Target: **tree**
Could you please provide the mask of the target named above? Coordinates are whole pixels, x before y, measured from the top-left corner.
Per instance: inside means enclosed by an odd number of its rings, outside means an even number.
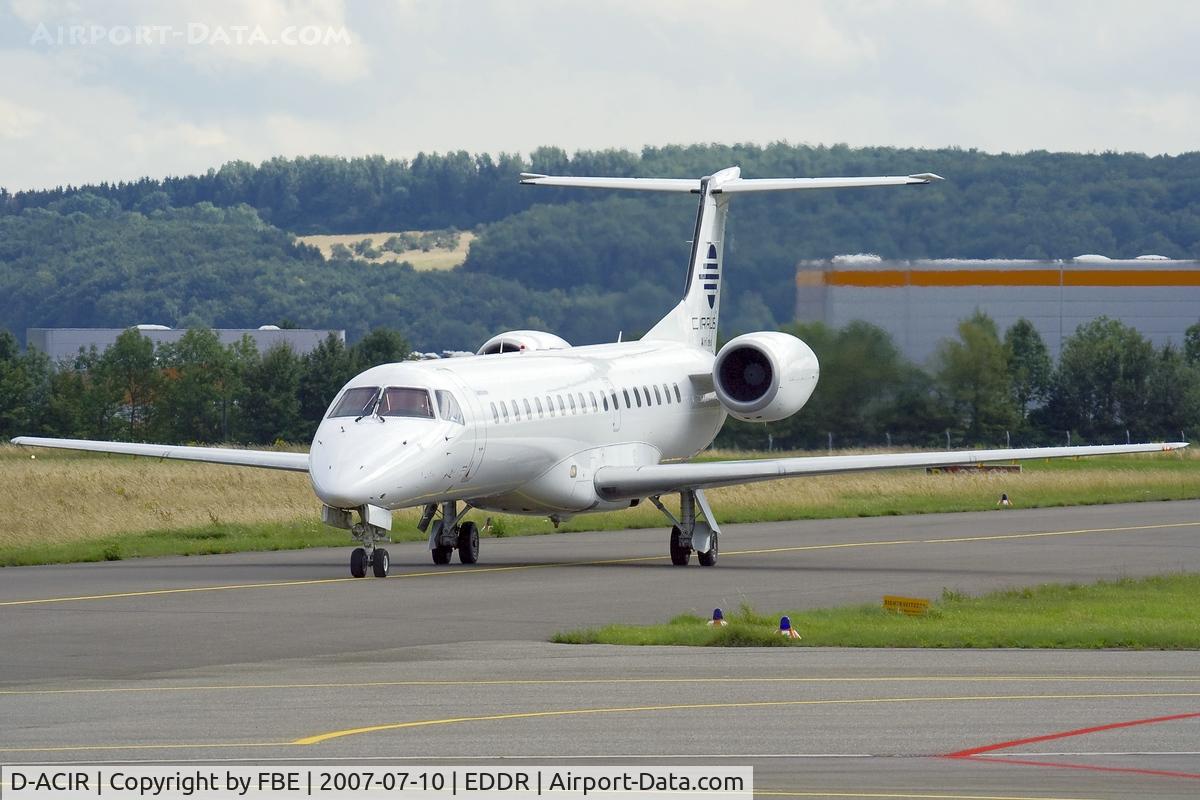
[[[958,324],[958,340],[945,340],[936,354],[936,379],[955,416],[957,427],[963,428],[970,442],[993,442],[1002,438],[1004,431],[1010,429],[1018,416],[1010,392],[1006,351],[999,338],[995,322],[978,309],[972,317]]]
[[[1191,325],[1187,328],[1185,333],[1184,352],[1185,359],[1191,366],[1200,366],[1200,322]]]
[[[392,329],[380,327],[372,330],[350,349],[351,359],[354,372],[359,372],[374,366],[402,361],[410,354],[409,345],[401,333]]]
[[[235,370],[232,356],[211,329],[199,328],[187,331],[177,342],[160,348],[160,359],[164,368],[164,376],[156,409],[159,435],[167,441],[193,441],[209,443],[226,440],[228,433],[228,406],[224,403],[225,389]]]
[[[336,394],[355,374],[350,353],[341,339],[336,334],[331,334],[303,357],[303,368],[299,388],[301,417],[313,432]]]
[[[1200,366],[1188,364],[1178,349],[1169,343],[1156,354],[1148,384],[1147,420],[1143,429],[1151,435],[1173,440],[1177,436],[1181,436],[1190,430],[1195,434],[1200,427]]]
[[[1154,347],[1134,329],[1106,316],[1078,326],[1075,333],[1064,341],[1047,411],[1050,423],[1060,429],[1077,431],[1085,439],[1124,440],[1126,430],[1140,432],[1148,429],[1147,404],[1149,393],[1149,381],[1154,365]]]
[[[151,405],[161,382],[161,376],[156,362],[153,342],[134,328],[130,328],[119,335],[114,344],[101,355],[96,366],[98,380],[110,394],[119,397],[121,405],[119,413],[127,422],[124,434],[132,442],[147,424]]]
[[[6,439],[21,432],[28,422],[29,413],[28,404],[30,386],[22,361],[18,341],[8,330],[0,330],[0,437]]]
[[[1005,332],[1004,348],[1009,380],[1009,390],[1021,421],[1026,422],[1031,408],[1044,402],[1050,390],[1053,368],[1046,345],[1032,323],[1022,317]]]
[[[250,441],[264,443],[279,441],[300,441],[304,434],[304,426],[300,414],[299,388],[302,371],[302,361],[286,343],[280,343],[269,348],[258,362],[247,371],[241,405],[243,412],[243,429]]]

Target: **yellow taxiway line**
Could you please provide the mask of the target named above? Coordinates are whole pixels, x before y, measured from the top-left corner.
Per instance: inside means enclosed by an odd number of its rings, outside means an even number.
[[[1101,693],[986,695],[789,700],[647,705],[643,706],[556,709],[485,715],[453,717],[384,724],[325,732],[288,741],[89,745],[37,747],[0,747],[0,753],[55,753],[72,752],[203,749],[226,748],[283,748],[306,747],[349,737],[389,731],[494,721],[509,721],[543,718],[558,718],[608,714],[628,714],[721,709],[757,709],[811,706],[841,706],[916,703],[943,703],[1068,700],[1165,699],[1200,698],[1200,692],[1141,692],[1137,693]]]
[[[790,700],[676,704],[598,708],[548,710],[446,718],[384,724],[327,732],[297,739],[292,743],[298,745],[313,745],[336,739],[380,732],[476,722],[593,715],[696,710],[769,708],[808,706],[891,704],[900,703],[937,703],[1030,700],[1172,698],[1200,698],[1200,693],[1180,693],[1148,692],[1144,693],[1099,693],[1032,695],[989,695]]]
[[[808,545],[742,550],[722,551],[722,557],[840,549],[910,545],[961,543],[1146,531],[1192,527],[1200,527],[1200,521],[1175,523],[1006,534],[922,539],[907,539]],[[181,594],[339,584],[360,581],[355,578],[325,578],[316,579],[174,588],[102,594],[0,601],[0,607],[23,606],[147,597]],[[393,580],[437,577],[445,578],[503,572],[525,571],[538,569],[611,565],[663,560],[667,556],[657,555],[599,560],[516,565],[403,573],[390,576]]]

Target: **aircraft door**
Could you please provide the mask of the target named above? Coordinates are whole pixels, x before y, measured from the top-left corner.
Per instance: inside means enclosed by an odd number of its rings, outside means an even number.
[[[483,459],[487,439],[486,418],[476,393],[470,390],[458,377],[448,370],[441,370],[442,374],[452,381],[457,390],[448,393],[451,399],[447,400],[440,390],[437,394],[440,416],[447,420],[447,411],[452,416],[457,405],[462,425],[452,424],[446,437],[447,473],[454,475],[453,485],[468,483],[473,478]]]

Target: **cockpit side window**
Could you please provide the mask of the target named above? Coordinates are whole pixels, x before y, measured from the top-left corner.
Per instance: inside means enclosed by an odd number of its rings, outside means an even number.
[[[379,387],[354,387],[347,390],[329,414],[329,418],[342,417],[357,417],[371,413],[375,401],[379,393]]]
[[[381,417],[408,417],[434,419],[434,413],[429,393],[426,389],[405,387],[387,387],[383,392],[378,405],[377,412]]]
[[[440,417],[444,420],[456,423],[461,425],[466,423],[461,408],[458,402],[451,392],[444,390],[437,390],[435,393]]]

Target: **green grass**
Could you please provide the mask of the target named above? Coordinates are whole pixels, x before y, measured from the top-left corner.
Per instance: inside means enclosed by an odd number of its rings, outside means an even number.
[[[701,617],[686,613],[658,626],[615,625],[555,634],[552,642],[586,644],[713,646],[828,646],[851,647],[1129,649],[1200,650],[1200,575],[1183,573],[1140,579],[1124,579],[1087,585],[1049,584],[1031,588],[1000,591],[973,598],[945,590],[925,616],[910,617],[872,605],[786,612],[803,639],[790,641],[776,633],[780,614],[765,615],[746,607],[726,615],[730,624],[724,628],[710,628]]]
[[[0,480],[10,491],[0,496],[0,566],[122,559],[158,555],[185,555],[351,545],[347,532],[322,526],[316,519],[319,510],[306,476],[216,466],[40,450],[33,462],[27,449],[0,446]],[[993,473],[926,475],[921,469],[792,479],[713,490],[708,496],[721,522],[740,523],[970,511],[998,511],[994,503],[1001,492],[1008,492],[1016,508],[1029,508],[1162,500],[1200,499],[1200,454],[1189,450],[1170,454],[1025,461],[1022,474]],[[544,518],[473,512],[471,518],[481,525],[490,516],[493,521],[492,536],[520,536],[577,531],[667,527],[665,519],[647,502],[620,512],[579,515],[556,528]],[[78,516],[75,524],[51,540],[35,521],[40,507]],[[416,529],[417,511],[396,512],[393,537],[399,542],[425,539]],[[764,453],[709,452],[702,459],[763,457]],[[775,457],[812,454],[771,453]]]
[[[265,551],[344,546],[351,544],[352,540],[346,531],[326,527],[318,521],[297,521],[288,523],[236,524],[219,523],[202,527],[122,534],[87,540],[0,548],[0,567],[79,562],[113,561],[142,557],[176,555],[186,556],[255,551]],[[413,536],[405,539],[426,538],[414,530]]]

